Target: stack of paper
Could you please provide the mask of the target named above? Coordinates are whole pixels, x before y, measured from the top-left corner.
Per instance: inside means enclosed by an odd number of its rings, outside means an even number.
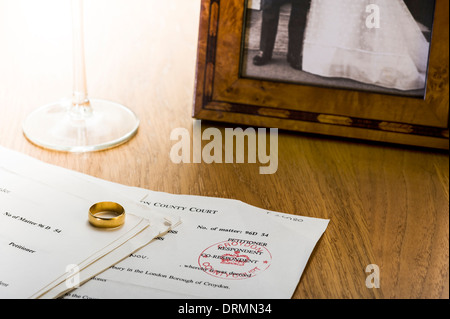
[[[153,218],[160,222],[156,232],[163,234],[165,229],[168,233],[163,236],[158,236],[151,242],[105,271],[99,267],[82,278],[95,277],[77,289],[67,294],[65,298],[227,298],[290,298],[298,285],[304,269],[315,246],[327,227],[328,220],[300,216],[268,211],[234,200],[162,193],[111,183],[82,174],[52,166],[0,147],[0,167],[7,167],[11,171],[77,195],[80,198],[102,197],[113,194],[115,201],[121,201],[136,205],[132,213],[145,219]],[[0,178],[0,188],[5,187]],[[0,296],[4,290],[0,284]],[[166,219],[172,226],[164,224]],[[0,203],[4,202],[0,194]],[[4,237],[1,229],[0,236]]]
[[[13,152],[0,148],[0,293],[0,298],[55,298],[74,288],[123,259],[150,242],[154,238],[165,233],[179,222],[174,219],[170,219],[118,193],[88,181],[72,177],[68,171],[41,163]],[[88,212],[91,205],[104,201],[119,201],[126,211],[126,220],[123,226],[113,229],[101,229],[93,227],[88,221]]]

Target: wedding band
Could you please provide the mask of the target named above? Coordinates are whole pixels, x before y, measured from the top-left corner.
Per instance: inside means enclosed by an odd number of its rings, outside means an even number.
[[[102,228],[115,228],[120,226],[124,224],[125,220],[125,212],[124,208],[120,205],[116,203],[112,202],[101,202],[97,203],[90,207],[89,212],[89,223],[95,227]]]

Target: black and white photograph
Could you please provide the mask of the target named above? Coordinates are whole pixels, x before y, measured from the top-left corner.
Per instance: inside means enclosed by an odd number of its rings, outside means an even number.
[[[317,86],[347,89],[419,98],[424,99],[426,92],[427,74],[435,5],[435,0],[340,0],[248,0],[244,41],[244,48],[241,60],[241,77]]]

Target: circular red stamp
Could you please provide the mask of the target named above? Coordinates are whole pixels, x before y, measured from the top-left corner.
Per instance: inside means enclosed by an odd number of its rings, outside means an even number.
[[[270,252],[265,246],[267,244],[252,241],[235,239],[228,240],[214,244],[203,250],[198,259],[198,264],[205,273],[215,277],[232,280],[239,280],[251,278],[264,271],[269,267],[272,261],[272,256]]]

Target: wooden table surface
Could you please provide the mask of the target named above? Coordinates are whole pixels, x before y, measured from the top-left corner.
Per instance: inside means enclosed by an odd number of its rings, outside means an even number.
[[[221,197],[237,199],[265,209],[331,220],[328,228],[316,247],[292,298],[449,298],[449,153],[284,132],[279,133],[279,166],[275,175],[259,175],[259,164],[174,164],[168,155],[175,142],[170,140],[170,132],[176,128],[185,128],[192,132],[192,113],[200,0],[104,0],[86,1],[86,53],[89,96],[112,100],[126,105],[136,112],[141,120],[141,126],[137,136],[126,144],[108,151],[84,154],[71,154],[48,151],[30,144],[22,135],[21,125],[26,116],[37,107],[71,95],[72,83],[71,30],[70,5],[69,0],[0,0],[0,145],[32,156],[44,161],[111,181],[163,192]],[[366,266],[376,264],[380,270],[380,288],[366,288]],[[234,125],[202,122],[203,128],[218,127],[221,131]]]

